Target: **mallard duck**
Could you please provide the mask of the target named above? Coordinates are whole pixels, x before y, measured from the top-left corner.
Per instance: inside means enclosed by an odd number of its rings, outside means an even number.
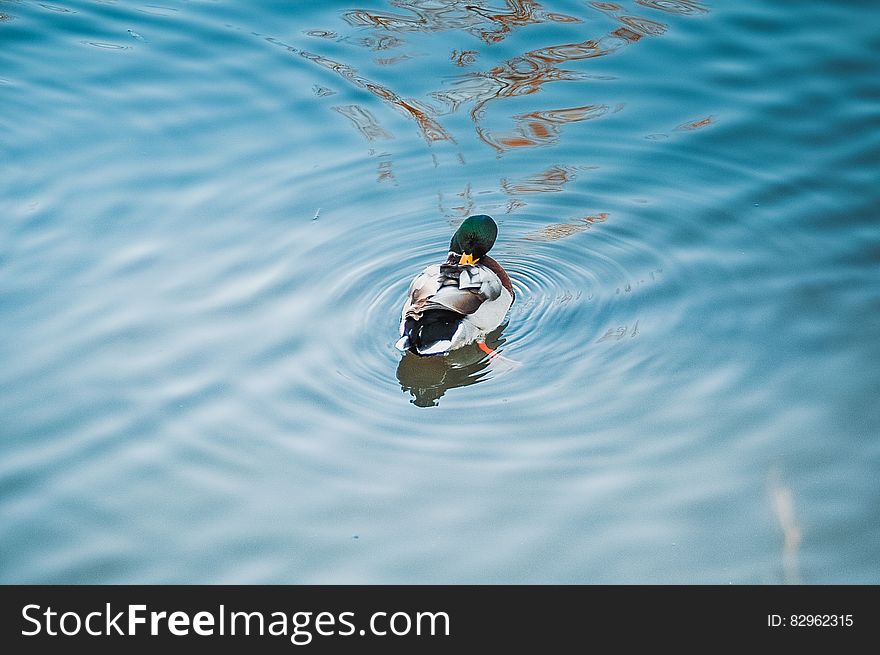
[[[498,229],[494,220],[486,215],[474,215],[466,219],[459,227],[451,239],[448,257],[444,264],[431,264],[415,277],[410,286],[400,321],[400,337],[395,346],[402,352],[410,351],[421,356],[442,355],[482,339],[501,324],[514,299],[514,291],[509,277],[500,264],[487,254],[496,240]]]

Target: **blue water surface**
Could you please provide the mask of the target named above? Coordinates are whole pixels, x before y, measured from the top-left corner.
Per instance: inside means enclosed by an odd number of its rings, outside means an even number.
[[[0,583],[880,583],[880,156],[880,38],[873,10],[858,2],[479,0],[196,1],[0,0]],[[408,282],[422,267],[445,258],[449,238],[462,219],[477,212],[495,216],[501,230],[493,254],[511,274],[517,295],[506,324],[488,340],[502,355],[491,359],[475,346],[441,358],[402,357],[393,347]]]

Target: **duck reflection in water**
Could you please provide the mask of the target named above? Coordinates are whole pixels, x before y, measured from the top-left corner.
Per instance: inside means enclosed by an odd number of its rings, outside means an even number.
[[[443,356],[421,357],[408,351],[402,356],[396,372],[402,391],[412,393],[412,403],[420,407],[430,407],[439,405],[439,400],[448,389],[469,386],[482,381],[490,375],[498,364],[512,362],[504,358],[487,354],[476,344],[455,350]],[[485,343],[492,351],[497,351],[505,342],[502,334],[506,323],[486,336]]]

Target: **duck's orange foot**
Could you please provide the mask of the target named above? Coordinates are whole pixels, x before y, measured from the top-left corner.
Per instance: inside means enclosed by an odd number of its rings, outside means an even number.
[[[506,357],[496,350],[493,350],[482,341],[477,341],[477,347],[489,356],[489,361],[496,362],[503,362],[507,365],[501,369],[507,368],[512,369],[521,365],[521,362]]]
[[[521,362],[510,359],[486,345],[485,342],[477,342],[477,346],[484,352],[489,355],[489,359],[494,362],[502,362],[506,364],[511,368],[515,368],[521,365]]]

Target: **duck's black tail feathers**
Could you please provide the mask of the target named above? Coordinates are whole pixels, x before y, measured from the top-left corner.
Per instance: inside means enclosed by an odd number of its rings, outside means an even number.
[[[432,309],[424,312],[419,320],[411,318],[406,319],[404,326],[404,333],[397,345],[404,350],[409,350],[416,354],[424,356],[443,354],[449,350],[452,344],[454,336],[459,328],[464,315],[450,310]]]

